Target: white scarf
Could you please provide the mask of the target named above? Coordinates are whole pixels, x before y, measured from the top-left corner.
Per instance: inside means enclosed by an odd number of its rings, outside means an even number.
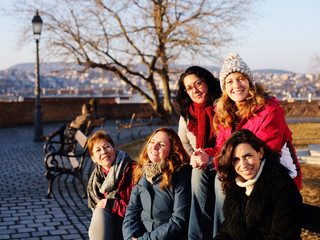
[[[246,188],[246,192],[245,192],[247,196],[251,196],[250,195],[254,187],[254,185],[260,176],[265,163],[265,160],[262,160],[260,166],[259,170],[255,177],[253,179],[245,181],[246,182],[241,181],[240,176],[237,176],[236,179],[236,184],[240,187],[244,187]]]

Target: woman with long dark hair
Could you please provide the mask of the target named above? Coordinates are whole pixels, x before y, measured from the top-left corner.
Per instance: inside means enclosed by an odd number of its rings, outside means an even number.
[[[302,198],[293,180],[288,174],[289,170],[280,163],[280,154],[270,149],[267,144],[256,136],[250,131],[246,129],[242,129],[234,132],[223,145],[222,149],[217,157],[219,178],[222,184],[222,189],[226,196],[223,207],[225,219],[221,225],[218,233],[214,239],[232,239],[236,240],[244,239],[248,240],[253,239],[300,239],[301,229],[301,214]]]
[[[179,126],[178,133],[183,145],[190,156],[193,156],[196,149],[202,149],[215,146],[215,139],[213,126],[214,108],[214,102],[221,96],[221,90],[219,84],[219,80],[212,75],[208,70],[198,66],[191,66],[180,76],[179,84],[179,88],[177,96],[177,103],[179,104],[181,116],[179,122]],[[188,236],[189,240],[194,239],[212,239],[213,214],[214,198],[214,192],[209,189],[214,183],[215,171],[211,171],[207,166],[198,161],[193,160],[189,163],[193,166],[192,175],[192,199],[190,217],[189,232]]]

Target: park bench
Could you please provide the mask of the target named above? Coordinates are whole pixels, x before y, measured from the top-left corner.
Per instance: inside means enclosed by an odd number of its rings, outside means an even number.
[[[126,123],[121,122],[121,120],[117,120],[116,123],[116,129],[118,133],[117,135],[117,139],[121,138],[120,137],[120,133],[121,129],[129,129],[131,134],[131,138],[134,139],[132,128],[138,127],[138,135],[140,135],[141,129],[141,128],[145,126],[149,126],[151,130],[152,133],[153,129],[152,131],[153,112],[144,112],[142,113],[133,113],[129,124],[124,124]]]
[[[303,202],[302,211],[302,228],[318,233],[320,233],[320,207],[311,205],[304,203]]]
[[[96,127],[100,127],[101,131],[102,130],[104,126],[104,122],[106,121],[106,117],[104,117],[94,120],[92,120],[88,121],[85,133],[83,133],[87,136],[89,136]]]
[[[103,129],[105,120],[106,122],[106,117],[103,117],[95,120],[89,120],[86,126],[86,128],[84,134],[84,135],[88,137],[93,131],[96,127],[99,127],[102,131]],[[63,148],[63,150],[72,151],[74,152],[76,147],[77,142],[76,140],[71,143],[67,144],[65,143],[67,142],[61,143],[60,142],[60,147],[59,145],[61,152]],[[50,139],[47,144],[44,145],[44,151],[46,155],[47,153],[46,146],[49,145],[50,145],[51,148],[57,148],[59,146],[55,144],[51,144],[49,143],[56,140]],[[53,149],[55,150],[57,149]]]
[[[51,141],[47,142],[44,148],[46,155],[44,161],[46,170],[45,175],[49,183],[47,194],[47,198],[49,198],[52,190],[52,186],[55,179],[59,176],[63,174],[68,174],[73,176],[79,179],[83,193],[83,197],[86,197],[86,191],[83,180],[83,175],[82,171],[84,162],[86,158],[90,158],[87,152],[87,137],[79,129],[76,133],[75,138],[76,142],[79,144],[81,149],[75,149],[74,151],[66,152],[60,149],[60,141]]]

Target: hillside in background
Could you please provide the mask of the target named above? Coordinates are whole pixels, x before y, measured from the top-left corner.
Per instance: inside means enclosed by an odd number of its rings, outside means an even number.
[[[132,89],[116,76],[112,73],[99,68],[89,69],[84,72],[82,67],[78,65],[70,63],[52,62],[54,63],[44,63],[40,64],[40,85],[43,97],[59,97],[63,96],[76,97],[82,94],[93,96],[103,96],[106,94],[132,94]],[[254,78],[265,86],[275,96],[280,100],[302,98],[303,100],[320,97],[320,74],[296,74],[290,71],[275,69],[262,69],[253,71]],[[30,98],[34,96],[35,78],[35,63],[22,63],[11,67],[6,70],[0,71],[0,101],[21,101],[25,98]],[[178,81],[181,73],[191,66],[187,65],[172,65],[169,84],[173,98],[178,87]],[[129,80],[133,82],[146,93],[150,90],[147,82],[141,79],[137,76],[128,76]],[[219,77],[220,68],[213,66],[203,66],[213,73],[215,77]],[[154,80],[161,95],[163,92],[163,87],[160,78]],[[147,69],[141,64],[136,64],[135,67],[140,72],[147,75]]]
[[[41,63],[40,66],[41,72],[60,71],[68,69],[77,70],[81,70],[82,68],[81,66],[74,64],[70,63],[54,62],[50,62],[48,63]],[[34,71],[35,67],[35,63],[20,63],[22,64],[17,64],[7,69],[8,70],[15,70],[31,72]],[[253,72],[258,73],[273,73],[280,74],[291,73],[295,73],[290,71],[279,69],[252,69]],[[178,64],[180,65],[171,65],[172,68],[177,70],[182,71],[186,69],[192,65],[184,65]],[[220,72],[220,67],[212,66],[202,66],[205,68],[213,72],[216,71]],[[141,64],[137,64],[137,68],[141,70],[146,70],[146,68]]]

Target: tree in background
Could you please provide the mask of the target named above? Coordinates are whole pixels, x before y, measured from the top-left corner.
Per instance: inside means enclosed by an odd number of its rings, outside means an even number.
[[[314,55],[311,60],[311,66],[315,72],[320,72],[320,55]]]
[[[243,27],[240,23],[244,23],[253,12],[254,0],[111,0],[18,0],[14,8],[15,16],[19,16],[25,25],[23,26],[26,33],[30,34],[30,20],[37,8],[44,22],[43,26],[42,43],[52,58],[59,58],[66,62],[74,62],[80,65],[85,69],[98,68],[111,72],[145,98],[159,116],[168,123],[176,123],[178,115],[172,105],[170,87],[170,74],[172,70],[171,66],[178,61],[187,65],[194,59],[204,58],[213,63],[217,60],[218,50],[237,40],[238,36],[230,34],[238,27]],[[148,87],[148,92],[135,83],[137,78],[144,81]],[[163,90],[163,100],[160,96],[159,85]]]

